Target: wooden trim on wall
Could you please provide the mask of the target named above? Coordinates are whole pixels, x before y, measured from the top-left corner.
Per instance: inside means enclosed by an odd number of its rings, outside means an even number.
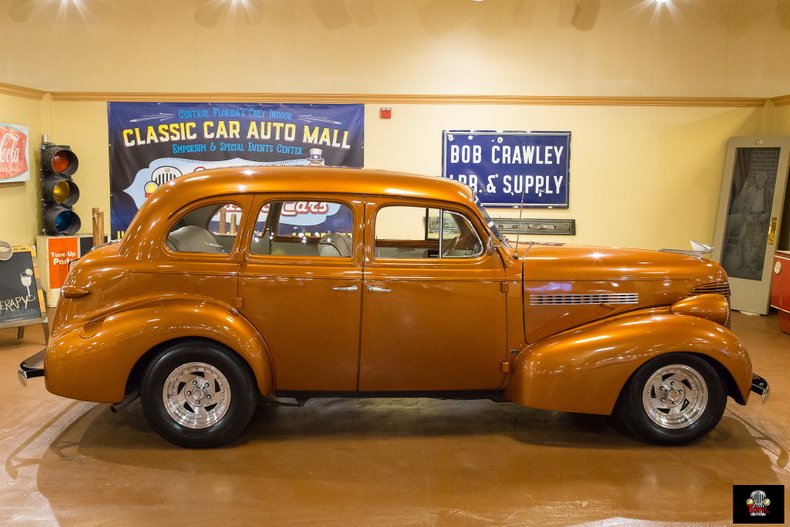
[[[43,99],[47,92],[30,88],[1,83],[0,84],[0,94],[5,95],[17,96],[39,100]]]
[[[50,92],[53,101],[80,102],[134,101],[169,102],[218,102],[305,103],[402,104],[447,104],[508,105],[539,106],[638,106],[681,107],[763,107],[769,100],[776,106],[790,106],[790,94],[771,98],[711,97],[654,97],[598,96],[540,96],[518,95],[448,95],[406,94],[331,94],[309,93],[238,93],[116,92]],[[0,83],[0,94],[24,97],[42,100],[49,92],[26,87]]]
[[[783,95],[785,96],[775,97],[770,99],[772,103],[773,101],[774,106],[786,106],[790,105],[790,95]]]
[[[559,106],[653,106],[676,107],[762,107],[768,99],[760,98],[663,97],[560,96],[478,95],[341,94],[296,93],[167,93],[133,92],[52,92],[52,101],[101,102],[109,101],[126,102],[130,101],[139,102],[145,101],[158,102],[195,102],[328,103],[383,104],[467,104],[490,105]]]

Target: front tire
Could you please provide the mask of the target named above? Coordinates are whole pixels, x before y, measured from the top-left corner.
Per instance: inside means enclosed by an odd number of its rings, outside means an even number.
[[[197,448],[213,447],[234,440],[245,429],[255,410],[257,402],[257,390],[254,378],[247,364],[232,351],[214,342],[198,340],[191,340],[177,343],[167,347],[154,357],[145,372],[141,387],[141,397],[144,414],[153,428],[167,440],[182,447]]]
[[[649,442],[665,445],[679,445],[689,443],[707,434],[719,423],[726,405],[727,392],[721,378],[711,364],[697,356],[684,353],[675,353],[657,357],[642,365],[632,376],[624,387],[616,409],[617,418],[634,435]]]

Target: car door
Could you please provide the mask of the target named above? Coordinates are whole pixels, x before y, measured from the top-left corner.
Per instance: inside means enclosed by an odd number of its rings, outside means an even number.
[[[506,359],[506,325],[504,267],[499,254],[486,252],[485,230],[472,214],[448,204],[400,199],[370,197],[366,203],[366,223],[365,258],[359,386],[361,391],[432,391],[493,390],[501,388],[504,382],[503,363]]]
[[[308,199],[291,195],[257,197],[246,239],[247,255],[241,267],[239,283],[240,310],[258,329],[269,347],[275,372],[275,384],[277,392],[300,391],[354,391],[357,387],[362,270],[362,202],[333,196],[312,196]]]
[[[253,199],[249,196],[237,195],[201,199],[189,204],[172,215],[165,239],[159,243],[149,242],[145,247],[152,253],[133,271],[144,277],[140,284],[145,284],[152,289],[167,283],[167,291],[193,296],[210,298],[225,305],[233,305],[236,294],[241,247],[237,235],[236,225],[250,214]]]

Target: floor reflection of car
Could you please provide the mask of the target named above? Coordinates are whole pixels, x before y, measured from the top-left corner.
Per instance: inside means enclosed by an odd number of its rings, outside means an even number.
[[[64,284],[48,349],[19,366],[22,378],[44,375],[50,392],[77,399],[123,404],[140,397],[147,420],[164,437],[181,446],[208,447],[231,441],[245,429],[260,397],[377,396],[487,398],[560,411],[615,415],[639,438],[663,444],[682,444],[706,435],[720,420],[728,398],[745,405],[751,391],[767,395],[767,383],[753,374],[748,355],[729,328],[728,279],[719,265],[699,255],[530,243],[514,247],[499,233],[467,187],[445,179],[350,169],[245,167],[188,174],[160,186],[140,209],[122,241],[96,248],[75,265]]]

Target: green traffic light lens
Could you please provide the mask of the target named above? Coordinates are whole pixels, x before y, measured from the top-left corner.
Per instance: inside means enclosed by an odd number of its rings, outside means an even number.
[[[72,211],[63,211],[57,215],[54,222],[56,231],[61,234],[72,234],[76,231],[75,226],[78,220]]]
[[[81,222],[79,216],[72,210],[59,205],[54,205],[44,211],[44,222],[45,232],[50,235],[73,235],[77,233],[81,227]]]

